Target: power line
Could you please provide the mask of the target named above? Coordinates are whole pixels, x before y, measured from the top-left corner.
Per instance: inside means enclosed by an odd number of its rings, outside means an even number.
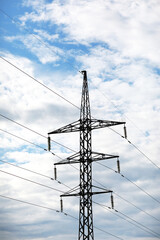
[[[112,192],[123,200],[130,204],[142,212],[146,214],[159,222],[160,222],[160,220],[155,217],[142,209],[138,207],[134,204],[124,198],[118,194],[114,191]],[[101,186],[107,189],[109,189],[103,184],[102,184],[98,181],[94,179],[93,180]]]
[[[150,232],[149,232],[148,231],[143,229],[142,227],[141,227],[137,225],[141,225],[143,224],[139,223],[133,219],[122,213],[115,209],[114,210],[113,208],[111,212],[111,208],[99,203],[93,201],[93,203],[98,205],[106,210],[107,210],[116,216],[117,216],[122,219],[139,228],[144,231],[149,233],[149,234],[153,235],[154,234],[155,237],[155,233],[157,238],[157,234],[158,236],[160,235],[154,232],[153,231],[147,227],[143,225],[143,227],[149,230],[150,231],[152,231]],[[118,213],[120,213],[131,220],[132,221],[134,221],[132,222],[131,222],[125,218],[119,215]],[[138,223],[137,224],[133,223],[134,222]],[[153,232],[152,234],[151,232],[152,232]]]
[[[2,160],[0,160],[2,162],[13,166],[27,171],[31,172],[44,177],[48,178],[52,180],[54,180],[63,185],[67,187],[68,187],[68,186],[61,182],[57,180],[43,174],[27,169],[19,166],[12,163],[7,162]],[[35,146],[40,148],[44,150],[45,151],[47,151],[58,157],[59,159],[63,159],[61,157],[51,151],[49,151],[46,149],[38,145],[27,140],[16,135],[2,129],[0,129],[2,131],[15,137],[19,139],[27,142],[34,145]],[[78,170],[75,166],[74,168]]]
[[[24,168],[18,166],[7,162],[2,160],[0,160],[0,161],[11,165],[22,169],[33,173],[37,174],[41,176],[46,177],[52,180],[54,180],[48,176],[44,175],[28,169]],[[128,216],[124,214],[119,211],[115,210],[117,212],[118,212],[126,217],[131,219],[131,220],[136,222],[146,228],[147,228],[147,227],[139,223]],[[1,172],[9,174],[19,178],[19,176],[5,172],[5,171],[0,170]],[[92,202],[101,206],[104,206],[106,209],[106,206],[105,206],[94,201]],[[59,181],[56,181],[59,183],[64,185],[65,186],[66,186],[71,189],[71,188]],[[35,183],[39,185],[39,183],[31,181],[33,183]],[[48,186],[40,184],[42,186],[44,186],[48,188]],[[30,181],[30,180],[22,178],[24,180]],[[59,190],[58,190],[59,192],[63,192]],[[54,190],[57,190],[57,189],[54,188]],[[134,224],[133,224],[133,225],[137,226]],[[53,189],[52,187],[51,189]],[[109,208],[108,206],[107,208]]]
[[[160,201],[158,200],[146,191],[140,187],[135,183],[125,176],[123,174],[119,173],[111,168],[110,168],[105,165],[101,163],[98,162],[96,163],[102,166],[115,172],[116,173],[117,173],[122,177],[126,179],[128,181],[134,185],[147,195],[160,204]]]
[[[70,187],[69,187],[65,184],[58,180],[52,178],[43,174],[27,169],[23,167],[21,167],[12,163],[10,163],[6,161],[0,160],[2,162],[18,168],[31,172],[36,174],[50,179],[50,180],[54,180],[58,182],[58,183],[63,185],[71,189]],[[2,129],[0,129],[2,131],[15,137],[19,139],[27,142],[34,145],[34,146],[42,148],[44,151],[47,151],[47,149],[45,149],[38,145],[27,140],[16,135]],[[47,152],[51,152],[53,155],[57,156],[59,159],[63,159],[61,157],[54,153],[50,151]],[[71,165],[74,169],[78,170],[78,168],[74,167],[76,166]],[[74,151],[73,149],[72,151]]]
[[[2,129],[0,129],[0,131],[4,131],[3,132],[15,137],[26,142],[35,146],[44,150],[44,151],[48,151],[47,149],[42,147],[39,145],[29,141],[30,140],[27,140],[14,134]],[[51,154],[56,155],[51,151],[48,152],[51,152]]]
[[[160,170],[160,167],[156,164],[144,153],[134,144],[129,140],[127,139],[115,130],[110,127],[108,128],[110,129],[124,139],[130,144],[137,150],[147,159],[157,168]]]
[[[142,211],[151,217],[160,222],[159,220],[150,214],[143,210],[127,200],[123,198],[120,195],[116,194],[125,201],[126,201],[141,211]],[[44,176],[43,174],[38,173],[31,170],[26,169],[21,167],[7,162],[2,160],[0,160],[0,161],[11,165],[22,169],[25,170],[30,171],[30,172],[38,174]],[[24,141],[26,141],[32,144],[33,144],[38,147],[42,147],[36,144],[32,143],[25,139],[22,139],[22,138],[8,132],[1,129],[0,130],[1,130],[5,132],[14,136],[14,137],[18,137],[20,139]],[[97,164],[99,164],[117,173],[118,173],[118,172],[111,168],[107,166],[100,163]],[[76,167],[72,165],[70,166],[79,171],[77,167],[76,169]],[[69,188],[69,187],[61,182],[58,181],[59,183],[64,185],[65,186]],[[52,180],[54,179],[49,177],[49,176],[45,176],[51,179]],[[97,180],[96,182],[101,185],[103,184],[100,184]],[[58,157],[62,159],[62,158],[57,155],[56,156]],[[53,154],[55,155],[54,152]],[[94,178],[93,180],[95,181]],[[46,150],[45,148],[44,150]]]
[[[123,177],[133,184],[147,195],[160,204],[160,201],[158,200],[146,191],[140,187],[135,183],[128,178],[122,175],[122,177]]]
[[[152,235],[154,234],[155,237],[157,235],[160,238],[160,234],[157,233],[158,233],[145,226],[144,224],[140,223],[132,218],[128,216],[127,215],[119,211],[115,210],[117,212],[123,216],[129,219],[132,221],[147,229],[151,232],[153,233]],[[157,234],[155,235],[155,234]],[[148,231],[147,232],[148,232]]]
[[[158,237],[156,236],[160,237],[160,235],[157,233],[153,231],[149,228],[135,220],[125,214],[124,214],[121,212],[115,209],[111,209],[113,210],[111,212],[110,207],[108,207],[102,204],[98,203],[94,201],[92,202],[98,205],[107,210],[113,214],[125,220],[131,224],[141,229],[146,232],[150,233],[152,235]],[[131,222],[125,218],[131,219],[130,220],[132,221],[134,222]],[[120,213],[122,216],[119,216]],[[146,229],[143,229],[144,228]]]
[[[135,220],[132,219],[133,219],[127,216],[128,216],[116,210],[114,211],[119,212],[120,214],[125,215],[125,217],[127,217],[130,218],[131,220],[136,222]],[[94,203],[99,204],[93,201]],[[133,225],[138,226],[132,223]],[[6,173],[6,172],[3,171],[2,172]],[[23,178],[23,180],[27,180]],[[147,228],[143,225],[143,227]],[[5,162],[5,161],[2,161],[2,162]],[[11,164],[12,166],[13,164]],[[27,170],[26,168],[25,170]],[[101,205],[100,203],[99,205]],[[142,224],[140,224],[141,226]],[[113,236],[115,236],[114,234]],[[10,174],[13,175],[13,174]],[[105,232],[108,233],[108,232]],[[139,223],[137,222],[139,224]],[[1,160],[0,160],[1,161]],[[29,170],[30,171],[30,170]],[[32,172],[32,171],[31,172]],[[35,173],[35,172],[34,172]],[[8,174],[8,173],[7,173]],[[14,175],[15,176],[15,175]],[[44,175],[43,175],[44,176]],[[49,177],[48,178],[49,178]],[[33,182],[33,181],[32,182]],[[35,182],[34,182],[35,183]],[[44,186],[44,185],[43,186]],[[68,186],[67,187],[68,187]],[[53,189],[53,188],[52,189]],[[55,189],[54,189],[55,190]],[[59,190],[58,190],[59,191]],[[106,207],[106,206],[105,207]],[[126,220],[126,219],[125,219]],[[97,228],[98,229],[98,228]],[[143,229],[142,229],[143,230]],[[150,229],[149,229],[150,230]],[[103,230],[102,230],[103,231]],[[152,231],[153,232],[153,231]],[[112,235],[112,234],[111,235]],[[121,239],[121,238],[120,238]]]
[[[123,240],[125,240],[115,235],[110,233],[105,230],[103,230],[98,227],[94,226],[94,228],[102,232],[110,235],[118,239]]]
[[[77,218],[67,213],[59,211],[59,210],[52,208],[44,206],[37,204],[22,200],[20,200],[16,198],[8,197],[9,196],[0,195],[0,197],[5,198],[11,200],[12,200],[23,203],[31,205],[37,207],[49,210],[54,211],[58,213],[64,214],[66,216],[70,216],[72,218],[77,220]]]
[[[23,170],[26,170],[37,174],[36,172],[31,171],[27,169],[22,168]],[[20,167],[9,163],[10,165],[16,166],[16,167]],[[39,175],[45,176],[45,175],[43,175],[38,173]],[[1,161],[3,162],[6,163],[5,161],[0,160]],[[125,215],[122,212],[121,214]],[[50,178],[50,177],[46,176],[47,177]],[[4,172],[3,170],[2,172]],[[133,220],[132,218],[131,220]],[[23,179],[24,180],[24,178]],[[128,216],[127,216],[129,218]],[[21,167],[20,168],[21,168]],[[114,171],[114,170],[113,170]],[[25,180],[26,180],[26,179]],[[65,185],[66,186],[66,185]],[[68,187],[68,186],[67,187]]]
[[[126,140],[128,140],[126,141],[130,144],[136,149],[146,158],[156,167],[159,169],[160,169],[160,167],[156,164],[144,153],[134,144],[130,141],[115,130],[113,128],[109,127],[107,127],[117,134]],[[142,130],[141,130],[135,125],[133,121],[132,121],[126,116],[127,119],[131,122],[132,122],[133,125],[142,132]],[[95,86],[99,92],[101,92],[101,93],[105,98],[107,97]],[[113,105],[119,110],[117,106],[114,104]]]
[[[146,158],[155,166],[160,170],[160,167],[156,164],[143,152],[138,148],[135,144],[131,143],[134,148],[136,149]],[[130,141],[129,142],[130,144]]]
[[[35,181],[29,180],[31,179],[24,178],[14,174],[1,170],[0,171],[1,172],[15,177],[29,182],[40,186],[45,187],[52,190],[63,193],[65,192],[58,189],[52,187],[39,183]]]
[[[51,180],[55,180],[54,179],[48,176],[37,172],[32,170],[28,169],[25,168],[14,164],[3,160],[0,160],[0,161],[4,163],[18,168],[24,170],[38,175],[49,179]]]
[[[35,35],[36,34],[30,33],[31,32],[27,29],[24,30],[26,31],[39,41],[41,43],[51,50],[52,52],[57,54],[58,53],[51,48],[43,41]],[[0,9],[1,12],[6,16],[14,23],[17,25],[19,25],[21,28],[21,24],[20,23],[15,21],[13,17],[12,17],[4,11],[5,10]],[[98,89],[96,85],[94,85],[99,92],[108,100],[112,103],[113,106],[119,111],[120,109],[108,98],[106,96],[103,92]],[[143,133],[143,135],[145,135],[143,131],[138,127],[137,126],[130,118],[127,118],[129,117],[123,114],[139,131]],[[67,63],[79,72],[82,73],[82,72],[78,70],[79,69],[74,66],[69,62],[67,62]]]
[[[70,101],[65,98],[56,92],[52,90],[52,89],[48,87],[44,84],[40,82],[36,79],[18,67],[16,66],[12,63],[1,56],[0,55],[1,59],[2,59],[20,71],[29,77],[33,80],[49,90],[50,91],[58,96],[70,104],[78,109],[80,109],[79,107],[74,104]],[[130,142],[130,141],[126,139],[128,142],[128,143],[132,144],[133,148],[134,147],[155,166],[159,169],[160,169],[157,164],[156,164],[145,154],[134,144]],[[16,21],[5,12],[1,9],[0,10],[1,12],[9,18],[15,23],[20,25],[20,24],[16,22]],[[45,43],[43,42],[33,34],[32,34],[35,38],[39,40],[43,45]],[[124,138],[123,136],[116,131],[111,128],[110,129],[119,135]],[[115,106],[117,109],[119,108],[115,105]],[[104,97],[107,97],[104,95],[103,93]],[[26,30],[26,31],[30,32],[27,30]],[[129,121],[131,121],[130,118]],[[46,46],[48,47],[47,44]],[[81,73],[80,70],[79,72]],[[98,89],[97,86],[96,88]],[[99,91],[101,92],[100,89]],[[134,125],[136,126],[135,123]],[[132,122],[133,124],[133,121]]]
[[[27,171],[40,175],[44,177],[46,177],[52,180],[54,180],[63,185],[68,187],[68,186],[61,182],[57,180],[43,174],[41,174],[37,172],[21,167],[12,163],[10,163],[6,161],[0,160],[0,161],[13,166]],[[51,151],[46,150],[48,149],[42,148],[42,147],[27,140],[16,135],[2,129],[0,129],[2,131],[13,136],[18,138],[19,139],[27,142],[34,145],[35,146],[41,148],[45,151],[47,151],[58,157],[59,159],[63,159],[61,157]],[[71,166],[77,170],[78,170],[77,168],[71,165]]]
[[[0,56],[3,60],[7,62],[14,67],[29,77],[41,85],[49,90],[53,93],[55,94],[70,104],[78,109],[80,109],[80,108],[65,98],[59,94],[54,91],[53,90],[42,83],[40,82],[36,79],[27,73],[16,66],[1,56]],[[126,139],[128,142],[130,144],[136,149],[146,158],[156,167],[159,169],[160,169],[160,167],[156,164],[145,154],[140,150],[137,146],[127,139]],[[119,135],[123,138],[125,137],[123,136],[116,131],[114,130],[110,127],[108,128],[110,129]]]
[[[152,162],[152,160],[151,160],[140,150],[133,144],[128,140],[129,143],[131,144],[138,150],[146,157],[156,166],[158,166]],[[143,191],[143,189],[138,186],[134,183],[128,179],[126,178],[128,180],[134,184],[140,189]],[[149,194],[145,191],[145,193],[146,193],[155,200],[155,198],[154,198]],[[72,102],[71,104],[73,105]],[[160,203],[159,200],[158,202]],[[122,135],[121,137],[123,137]],[[119,133],[119,135],[120,135],[120,134]],[[158,168],[159,168],[160,167],[158,167]],[[122,174],[122,176],[123,176],[123,175]],[[156,199],[156,201],[157,201],[157,200]]]
[[[36,79],[27,73],[16,66],[1,56],[0,56],[3,60],[7,62],[14,67],[29,77],[41,85],[49,90],[53,93],[55,94],[70,104],[80,110],[80,108],[65,98],[59,94],[54,91],[53,90],[42,83],[40,82]],[[136,149],[146,158],[156,167],[159,169],[160,169],[160,167],[156,164],[144,153],[140,150],[137,146],[127,139],[126,139],[128,142],[130,144]],[[119,135],[123,138],[125,137],[123,136],[116,131],[110,127],[108,128],[110,129],[115,132],[115,133]]]
[[[56,209],[44,206],[37,204],[22,200],[20,200],[16,198],[9,197],[4,195],[0,195],[0,197],[15,201],[30,205],[32,206],[41,208],[57,212],[58,213],[65,214],[63,215],[68,216],[78,221],[78,218],[75,217],[70,214],[66,213],[67,212],[62,212]],[[107,234],[108,235],[114,236],[116,238],[121,240],[125,240],[117,236],[102,229],[98,227],[94,226],[94,228],[102,232]]]
[[[20,166],[14,164],[3,160],[0,160],[0,161],[4,163],[18,168],[24,170],[38,175],[42,177],[49,178],[47,179],[53,180],[60,184],[64,185],[65,187],[69,188],[67,185],[58,180],[54,179],[53,178],[43,174],[36,171],[31,170]]]
[[[70,187],[60,181],[54,179],[50,177],[40,173],[33,171],[29,169],[27,169],[23,167],[21,167],[12,163],[2,160],[0,160],[2,162],[10,165],[21,169],[24,170],[28,171],[35,174],[40,175],[40,176],[48,178],[48,179],[57,181],[58,183],[64,185],[64,186],[70,188],[68,189],[72,189]],[[115,194],[123,200],[127,202],[138,209],[139,210],[143,212],[149,216],[160,222],[160,220],[156,218],[142,209],[138,207],[129,201],[125,199],[118,194],[114,192]],[[72,165],[70,166],[74,167],[74,169],[78,170],[78,168],[77,168]],[[100,184],[97,180],[96,182],[104,187],[104,185]],[[113,169],[109,168],[110,169],[114,171]],[[107,165],[106,167],[108,168]],[[94,178],[93,180],[95,181]]]
[[[63,192],[61,191],[56,189],[45,185],[44,184],[40,184],[36,182],[29,180],[25,178],[20,177],[14,174],[11,174],[7,172],[0,170],[1,172],[11,175],[15,177],[17,177],[30,182],[40,185],[44,187],[51,188],[49,189],[55,190],[59,192]],[[110,234],[113,236],[116,236],[112,234]],[[34,173],[36,172],[30,171]],[[43,176],[45,175],[39,174]],[[28,169],[24,169],[27,170],[28,172]],[[4,162],[6,161],[1,161]],[[97,226],[96,228],[98,229]],[[13,165],[12,163],[11,165]],[[47,209],[49,209],[48,207]],[[106,233],[108,233],[107,231]],[[119,239],[121,239],[120,237]]]
[[[57,54],[57,52],[55,51],[47,45],[47,44],[34,34],[29,31],[28,29],[23,29],[30,34],[35,38],[42,44],[49,49],[55,54]],[[4,11],[5,10],[0,9],[1,12],[6,16],[14,23],[17,25],[19,25],[21,28],[21,24],[19,22],[15,21],[16,20]],[[108,98],[106,96],[103,92],[98,89],[96,85],[94,85],[97,89],[106,99],[110,101],[115,108],[119,111],[120,109]],[[139,131],[143,133],[144,137],[145,136],[144,132],[138,127],[137,126],[130,118],[127,118],[129,117],[125,115],[127,114],[122,114],[139,130]],[[79,72],[81,73],[82,72],[77,69],[79,68],[77,68],[71,64],[71,63],[67,61],[67,65],[68,64],[78,71]]]
[[[124,201],[130,204],[142,212],[153,218],[155,220],[159,222],[160,222],[160,220],[155,217],[142,209],[142,208],[136,206],[136,205],[129,201],[124,198],[115,192],[113,193],[116,195]]]
[[[27,171],[41,176],[44,177],[48,178],[48,179],[57,181],[58,183],[63,185],[68,188],[71,189],[68,185],[65,184],[58,180],[56,180],[50,177],[40,173],[34,171],[29,169],[27,169],[23,167],[21,167],[12,163],[2,160],[0,160],[2,162],[6,164],[8,164],[15,167],[20,168],[20,169],[25,170]],[[139,210],[145,213],[146,214],[159,222],[160,222],[160,220],[156,218],[142,209],[136,206],[136,205],[125,199],[118,194],[114,192],[115,194],[123,200],[127,202]],[[74,169],[78,170],[78,168],[77,168],[72,165],[70,166],[74,167]],[[101,184],[97,181],[96,182],[104,187],[105,187],[105,186]],[[95,181],[94,178],[93,180]]]
[[[136,205],[125,199],[116,193],[114,191],[114,193],[122,199],[138,209],[139,210],[145,213],[146,214],[159,222],[160,222],[160,220],[150,214],[142,209],[136,206]],[[159,204],[160,202],[156,199],[152,196],[152,195],[148,193],[133,182],[127,178],[123,175],[121,174],[120,173],[121,177],[126,178],[126,180],[130,181],[131,183],[135,185],[142,191],[156,201],[158,201]],[[96,162],[96,163],[105,167],[111,170],[116,173],[118,173],[118,172],[111,168],[105,165],[98,162]],[[94,181],[100,185],[106,188],[105,186],[93,178]],[[79,171],[80,170],[71,164],[70,166]]]
[[[46,136],[41,134],[42,133],[38,133],[38,132],[34,130],[29,128],[30,127],[26,127],[26,126],[22,124],[17,122],[17,121],[12,120],[12,119],[7,117],[4,115],[0,113],[0,116],[18,125],[36,134],[46,139],[48,138]],[[77,152],[72,149],[62,144],[61,144],[58,142],[52,139],[51,140],[51,141],[65,148],[74,152]]]
[[[37,80],[36,78],[32,77],[32,76],[21,69],[3,57],[1,55],[0,58],[15,68],[27,76],[33,80],[37,83],[44,87],[45,88],[53,93],[67,102],[78,109],[80,109],[79,107],[74,104],[70,101],[66,99],[66,98],[62,96],[58,93],[54,91],[50,88],[48,87],[44,84]]]
[[[37,132],[17,122],[1,114],[0,115],[0,116],[6,118],[6,119],[11,121],[21,126],[22,127],[23,127],[43,137],[47,139],[47,137],[41,134],[40,134]],[[160,203],[160,201],[159,201],[152,196],[136,184],[124,176],[125,175],[120,174],[121,176],[125,178],[133,184],[137,186],[138,188],[144,192],[153,199],[159,203]],[[69,149],[69,150],[73,151],[73,149],[67,147],[53,140],[51,141],[56,142],[54,143],[58,144],[64,147]],[[97,163],[99,164],[114,171],[115,172],[114,170],[104,165],[105,164]],[[110,128],[112,130],[118,134],[122,137],[124,138],[124,137],[114,130]],[[27,140],[22,139],[23,138],[17,137],[25,141]],[[14,136],[16,135],[10,134]],[[130,141],[128,142],[132,144]],[[30,143],[32,142],[27,141]],[[6,131],[5,131],[5,132],[9,133]],[[3,129],[2,131],[4,131]],[[36,145],[35,143],[34,145]]]
[[[43,177],[44,177],[48,178],[52,180],[54,179],[50,177],[40,173],[27,169],[16,165],[2,160],[0,160],[2,162],[10,165],[16,167],[20,168],[20,169],[28,171],[35,174],[39,175]],[[67,185],[62,183],[62,182],[56,180],[58,183],[63,185],[69,188],[70,190],[71,188],[67,186]],[[93,203],[97,204],[99,203],[97,203],[93,201]],[[120,197],[119,195],[114,192],[114,193]],[[122,214],[124,214],[119,211],[118,212]],[[149,216],[153,217],[153,216],[149,214]],[[144,211],[142,209],[139,210]],[[130,218],[127,216],[126,216],[126,217]],[[124,200],[126,201],[125,198]],[[135,204],[134,206],[136,207]]]

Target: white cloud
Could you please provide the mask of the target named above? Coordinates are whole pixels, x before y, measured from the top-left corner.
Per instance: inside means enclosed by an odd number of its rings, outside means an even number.
[[[44,42],[41,38],[41,37],[44,39],[53,40],[57,38],[57,35],[49,35],[45,32],[37,30],[35,30],[39,35],[39,36],[35,34],[17,36],[5,37],[6,40],[11,42],[15,41],[19,41],[23,43],[25,47],[37,57],[41,63],[46,64],[46,63],[50,63],[58,61],[63,54],[63,52],[60,48],[56,47]]]
[[[75,62],[82,65],[88,72],[90,91],[90,98],[93,116],[102,119],[120,120],[126,117],[128,132],[128,138],[147,154],[155,163],[159,166],[159,107],[160,103],[159,96],[159,75],[155,68],[159,65],[158,30],[159,18],[157,1],[84,1],[77,2],[73,1],[54,1],[50,3],[35,1],[24,1],[25,6],[32,7],[31,13],[27,13],[20,19],[25,22],[29,20],[36,25],[37,22],[40,27],[41,21],[45,21],[56,28],[57,35],[34,26],[35,35],[48,42],[48,46],[52,49],[51,42],[58,40],[66,44],[67,53],[69,44],[74,43],[76,47],[72,52]],[[1,94],[0,107],[3,114],[45,135],[50,130],[54,129],[79,119],[79,111],[55,95],[51,93],[6,63],[1,58],[1,81],[0,90]],[[16,35],[5,39],[11,42],[17,41],[23,43],[27,49],[37,56],[40,62],[36,62],[26,57],[21,57],[10,54],[5,51],[1,53],[4,57],[80,107],[82,76],[77,74],[69,73],[64,69],[59,73],[52,69],[48,73],[47,63],[58,61],[64,56],[64,52],[55,47],[56,55],[30,35]],[[1,213],[6,216],[10,226],[3,234],[3,239],[10,238],[9,231],[15,230],[15,239],[27,239],[26,235],[33,231],[34,235],[30,239],[64,239],[77,238],[78,224],[66,217],[57,215],[41,210],[33,208],[27,209],[25,205],[20,207],[19,203],[11,203],[8,199],[9,205],[1,199],[5,212]],[[122,173],[154,196],[159,199],[157,191],[159,187],[159,171],[150,162],[123,139],[109,130],[102,129],[93,133],[93,150],[109,153],[119,153]],[[1,157],[5,160],[14,161],[21,166],[34,170],[53,177],[53,163],[60,160],[55,156],[37,149],[3,133],[1,137]],[[95,163],[93,167],[93,178],[143,210],[159,218],[160,205],[121,176]],[[34,202],[53,207],[59,208],[59,194],[28,183],[2,173],[1,188],[1,193],[21,199]],[[143,232],[101,208],[94,206],[94,224],[106,229],[110,232],[127,239],[152,239]],[[115,200],[115,208],[158,232],[157,222],[153,219],[124,201],[116,195]],[[46,140],[6,120],[1,118],[1,127],[42,146],[47,147]],[[78,171],[69,166],[58,166],[58,179],[73,188],[79,181]],[[61,188],[57,183],[17,169],[4,164],[0,168],[21,176],[30,178],[53,187]],[[61,134],[52,138],[73,149],[79,149],[79,134]],[[78,199],[72,198],[65,198],[64,203],[65,210],[73,215],[78,217]],[[67,151],[52,142],[52,150],[62,157],[68,156]],[[110,196],[102,195],[93,199],[104,204],[110,205]],[[102,162],[106,165],[116,170],[116,160]],[[99,240],[102,240],[109,236],[100,234],[96,229],[95,234]],[[122,126],[114,128],[123,135]],[[5,219],[1,218],[1,225],[6,227]],[[80,50],[81,45],[87,52]],[[41,4],[40,11],[36,7]],[[21,225],[26,221],[26,227]],[[17,217],[12,216],[15,211]],[[30,213],[33,217],[30,222]],[[14,227],[16,221],[18,228]],[[39,64],[45,62],[45,66]],[[44,238],[39,235],[44,234]]]
[[[144,67],[143,62],[137,66],[134,62],[127,62],[126,68],[122,67],[120,73],[111,69],[115,65],[118,67],[126,61],[117,53],[111,53],[111,60],[106,70],[103,64],[107,63],[108,55],[111,51],[104,51],[101,59],[98,50],[102,53],[105,49],[97,47],[84,57],[89,67],[89,74],[95,67],[95,72],[92,73],[93,78],[88,74],[93,81],[89,84],[94,83],[94,76],[99,78],[98,87],[104,94],[108,93],[109,98],[114,99],[116,103],[123,103],[123,111],[133,119],[139,119],[139,123],[144,125],[152,137],[152,141],[145,146],[145,142],[150,141],[140,134],[136,135],[132,130],[131,124],[129,124],[128,138],[132,140],[139,146],[144,148],[145,152],[153,152],[151,157],[158,165],[158,159],[159,151],[153,151],[155,143],[157,150],[158,143],[154,134],[157,129],[157,121],[152,126],[148,125],[149,115],[153,116],[152,105],[158,96],[151,89],[157,89],[158,84],[152,71],[148,72]],[[46,135],[49,129],[53,129],[61,126],[78,119],[79,115],[77,109],[72,117],[72,108],[67,110],[70,110],[68,117],[64,113],[64,109],[69,105],[52,94],[51,95],[27,77],[15,70],[14,68],[3,62],[1,69],[1,92],[3,96],[7,96],[4,106],[13,106],[8,113],[14,119]],[[120,142],[120,138],[108,130],[102,130],[93,132],[93,150],[109,153],[115,152],[115,142],[116,144],[116,150],[120,155],[122,173],[130,178],[142,187],[155,196],[158,185],[158,181],[152,183],[152,175],[157,176],[157,171],[152,169],[152,174],[148,175],[149,168],[150,164],[146,164],[146,159],[139,154],[124,141]],[[149,199],[128,182],[118,175],[111,172],[107,172],[103,167],[94,164],[94,174],[93,178],[96,179],[108,188],[113,190],[125,198],[148,211],[152,208],[156,213],[160,209]],[[9,160],[14,159],[15,163],[23,164],[22,166],[47,175],[53,177],[52,155],[44,154],[40,153],[36,150],[25,149],[23,143],[19,143],[16,149],[12,148],[7,150],[8,144],[5,139],[3,144],[8,153],[4,152],[2,156],[4,160]],[[17,198],[28,200],[28,195],[30,201],[54,206],[59,207],[59,196],[55,193],[52,194],[46,190],[38,190],[37,186],[14,179],[3,174],[2,186],[7,185],[7,194],[1,186],[2,193],[8,195],[16,194]],[[74,94],[69,98],[79,106],[82,76],[69,76],[64,81],[62,76],[63,89],[59,81],[59,92],[68,99],[72,90]],[[99,93],[98,97],[95,89],[91,87],[90,92],[91,104],[94,117],[98,116],[103,119],[106,117],[114,120],[117,109],[109,112],[108,107],[106,108],[106,99]],[[78,181],[78,171],[73,171],[70,166],[60,166],[58,169],[58,179],[70,186],[74,187]],[[39,75],[37,67],[33,62],[23,58],[9,54],[4,54],[6,58],[34,76]],[[46,145],[46,140],[40,139],[36,136],[20,129],[7,121],[3,121],[3,127],[8,130],[31,141]],[[55,140],[74,149],[78,149],[78,135],[66,134],[54,136]],[[74,214],[78,214],[78,202],[76,198],[64,199],[64,206],[67,212]],[[125,202],[116,198],[114,203],[117,209],[135,218],[135,213],[133,209],[126,208]],[[47,82],[53,89],[57,89],[56,82],[53,82],[49,76],[46,79],[43,75],[41,81]],[[125,71],[132,76],[135,71],[137,80],[132,77],[133,85],[129,85],[127,78],[125,79]],[[110,81],[102,82],[103,78],[106,78],[108,72],[117,78]],[[15,174],[33,179],[32,175],[14,170]],[[104,203],[110,204],[108,196],[102,197],[97,200]],[[116,170],[116,161],[107,162],[105,164]],[[41,218],[35,211],[33,222],[39,222]],[[106,218],[106,213],[101,212],[99,208],[99,213],[95,213],[95,220],[99,215]],[[97,68],[92,59],[96,61],[101,61],[102,69]],[[53,143],[52,146],[59,156],[61,149]],[[4,170],[13,172],[13,167],[9,169],[6,164],[2,166]],[[136,220],[141,222],[141,213],[137,213]],[[140,108],[144,109],[143,119],[141,119],[141,112],[138,112]],[[16,218],[17,224],[22,224],[21,217]],[[16,147],[17,141],[13,140],[12,147]],[[50,199],[53,195],[55,200],[55,205]],[[51,218],[47,214],[43,213],[45,218]],[[141,84],[145,84],[146,88],[140,88]],[[47,181],[41,180],[42,183],[51,184]],[[1,139],[8,138],[4,133]],[[149,76],[146,85],[144,79]],[[18,149],[19,145],[24,148],[23,150]],[[28,217],[28,212],[25,220],[29,222]],[[121,116],[118,113],[116,121]],[[54,162],[60,160],[54,157]],[[35,180],[39,181],[38,177],[34,176]],[[124,81],[117,80],[123,77]],[[102,78],[98,76],[103,72]],[[151,219],[148,224],[146,221],[146,225],[150,225]],[[102,108],[98,108],[99,104],[101,104]],[[77,226],[76,229],[71,232],[77,232]],[[66,153],[62,155],[66,158]],[[146,201],[145,208],[143,202]],[[22,214],[20,210],[19,217]],[[121,127],[116,130],[120,131]],[[117,107],[121,108],[121,104]],[[81,61],[84,61],[82,56]],[[7,74],[5,69],[8,69]],[[62,114],[65,117],[61,118]],[[137,104],[141,102],[140,106]]]
[[[54,41],[54,40],[58,39],[59,35],[57,34],[53,34],[55,35],[51,34],[51,35],[46,32],[46,31],[38,29],[35,29],[34,32],[38,34],[38,36],[42,37],[42,39],[50,41]]]
[[[126,56],[137,58],[144,58],[159,66],[159,33],[158,29],[159,23],[159,7],[158,1],[137,1],[135,4],[135,1],[122,1],[124,2],[117,1],[111,2],[102,0],[98,2],[96,1],[79,1],[77,2],[68,0],[63,2],[57,1],[45,5],[47,13],[43,21],[49,21],[53,24],[56,24],[61,27],[71,40],[88,44],[95,42],[103,42],[108,44],[111,48],[116,49]],[[38,21],[42,21],[41,13],[34,8],[35,12],[28,13],[23,17],[21,17],[21,21],[25,21],[30,20],[34,22]]]

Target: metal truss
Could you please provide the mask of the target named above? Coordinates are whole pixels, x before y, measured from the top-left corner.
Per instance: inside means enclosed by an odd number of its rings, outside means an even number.
[[[78,186],[66,193],[60,196],[62,197],[75,196],[79,196],[80,200],[79,215],[79,231],[78,240],[94,240],[93,222],[92,201],[92,196],[96,194],[108,193],[112,193],[112,190],[103,189],[92,185],[92,162],[97,161],[109,159],[116,158],[118,159],[119,155],[113,155],[95,152],[92,151],[92,130],[123,124],[126,122],[121,122],[95,119],[91,117],[90,103],[89,98],[88,86],[87,77],[87,72],[82,70],[83,77],[82,96],[81,101],[80,116],[79,120],[65,126],[56,130],[49,132],[48,135],[60,133],[64,133],[75,132],[80,131],[80,149],[78,153],[76,153],[69,157],[55,164],[56,165],[65,164],[69,164],[80,163],[80,182]],[[94,188],[96,188],[100,191],[93,191]]]

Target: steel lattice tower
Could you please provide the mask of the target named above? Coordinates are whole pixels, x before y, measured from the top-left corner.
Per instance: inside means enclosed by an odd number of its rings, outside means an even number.
[[[87,72],[82,70],[83,77],[82,96],[81,100],[80,119],[74,122],[54,131],[48,133],[49,147],[50,145],[50,134],[62,133],[75,132],[80,131],[80,151],[77,153],[55,164],[54,165],[80,163],[80,182],[78,188],[75,188],[64,194],[60,197],[75,196],[80,196],[79,217],[79,231],[78,240],[94,240],[93,222],[92,205],[92,195],[105,193],[109,193],[113,194],[111,190],[104,189],[99,187],[93,186],[92,181],[92,162],[114,158],[117,158],[118,161],[119,156],[106,154],[102,153],[92,152],[92,130],[107,127],[113,126],[121,124],[125,124],[125,122],[121,122],[95,119],[91,117],[89,95],[87,77]],[[93,188],[96,188],[100,191],[93,191]],[[112,202],[112,208],[113,206],[113,200]]]

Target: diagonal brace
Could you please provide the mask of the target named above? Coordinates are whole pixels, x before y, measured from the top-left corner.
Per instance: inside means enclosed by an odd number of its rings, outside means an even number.
[[[52,134],[63,133],[76,132],[80,130],[80,120],[76,121],[72,123],[58,129],[50,132],[49,131],[48,135]]]
[[[119,156],[118,155],[104,154],[105,153],[92,152],[92,157],[90,161],[92,162],[97,161],[111,159],[115,158],[119,158]],[[80,163],[80,152],[78,152],[69,157],[59,162],[54,164],[55,165],[69,164]]]
[[[125,124],[125,122],[111,121],[105,120],[91,119],[91,128],[92,130],[102,128],[114,126],[122,124]]]

